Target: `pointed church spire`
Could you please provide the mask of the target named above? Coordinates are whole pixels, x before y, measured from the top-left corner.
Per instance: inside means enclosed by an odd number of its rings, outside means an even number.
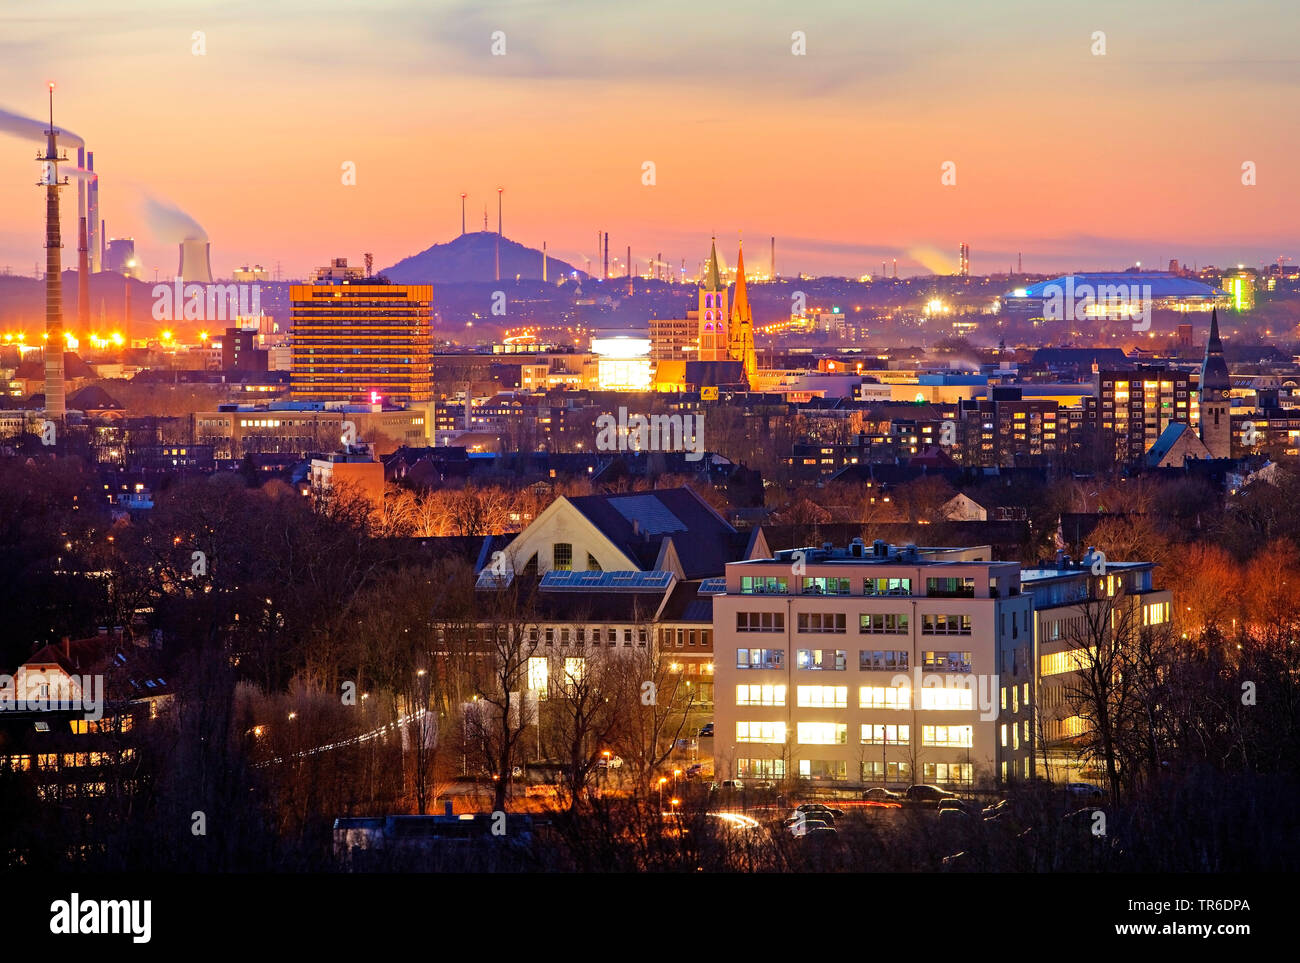
[[[1209,338],[1207,345],[1207,353],[1212,352],[1222,352],[1222,345],[1217,320],[1217,309],[1212,309],[1212,317]]]
[[[703,287],[705,291],[715,293],[723,289],[718,268],[718,260],[716,248],[716,237],[714,237]]]
[[[747,289],[743,259],[743,241],[739,249],[736,273],[736,288],[732,304],[732,317],[733,321],[737,319],[746,320],[749,316],[749,308],[747,296]]]
[[[729,354],[731,358],[742,362],[746,381],[752,387],[756,383],[757,362],[754,344],[752,314],[748,300],[746,279],[743,260],[743,240],[739,251],[736,272],[736,284],[729,327]]]

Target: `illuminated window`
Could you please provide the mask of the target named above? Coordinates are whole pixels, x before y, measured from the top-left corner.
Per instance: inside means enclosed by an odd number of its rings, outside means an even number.
[[[955,748],[973,748],[973,727],[969,725],[961,726],[933,726],[927,725],[922,727],[922,745],[928,747]]]
[[[797,668],[801,670],[817,670],[844,671],[847,666],[847,650],[799,649],[797,653]]]
[[[785,761],[781,759],[742,759],[737,759],[737,776],[743,778],[781,779],[785,778]]]
[[[859,708],[870,708],[911,709],[911,687],[877,686],[862,686],[859,690]]]
[[[910,653],[905,650],[860,650],[860,671],[888,671],[907,670],[909,663]]]
[[[799,759],[798,764],[800,777],[811,779],[841,781],[847,780],[847,762],[843,760],[819,760]]]
[[[861,743],[865,745],[894,745],[905,746],[910,744],[910,725],[882,724],[862,724],[861,729]]]
[[[847,708],[847,686],[797,686],[797,706],[807,708]]]
[[[573,552],[571,543],[556,543],[553,548],[553,569],[560,571],[568,571],[572,570],[572,562]]]
[[[755,685],[741,684],[736,687],[737,692],[736,701],[736,706],[786,706],[786,685]]]
[[[797,722],[797,743],[807,745],[842,745],[847,743],[847,724],[833,723]]]
[[[909,631],[909,618],[907,614],[861,614],[860,619],[860,634],[897,634],[906,635]]]
[[[899,784],[910,783],[910,765],[906,762],[888,762],[887,766],[879,761],[862,763],[862,778],[864,782],[886,782],[890,784]]]
[[[736,669],[772,669],[781,668],[784,663],[784,649],[739,648],[737,652]]]
[[[920,709],[925,710],[943,711],[948,710],[971,710],[973,706],[973,691],[968,688],[946,688],[924,687],[921,690]]]
[[[923,779],[926,784],[942,784],[969,785],[973,784],[973,765],[968,763],[923,763]]]
[[[970,635],[972,631],[970,615],[922,614],[922,635]]]
[[[528,661],[528,689],[544,694],[548,685],[548,659],[544,657],[530,657]]]
[[[783,721],[767,722],[756,722],[737,722],[737,742],[747,742],[777,744],[784,744],[786,740],[786,727]]]

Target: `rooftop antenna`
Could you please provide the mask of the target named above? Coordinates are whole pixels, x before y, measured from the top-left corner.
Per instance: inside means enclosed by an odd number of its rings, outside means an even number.
[[[467,194],[463,191],[460,195],[462,203],[462,236],[466,234],[466,202]]]
[[[500,258],[500,246],[502,235],[502,198],[504,187],[498,187],[498,229],[496,243],[496,280],[500,281],[501,277]]]

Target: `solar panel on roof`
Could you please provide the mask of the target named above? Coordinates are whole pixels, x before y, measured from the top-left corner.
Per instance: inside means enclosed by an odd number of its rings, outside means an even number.
[[[476,583],[476,589],[497,589],[504,588],[512,583],[514,572],[507,568],[503,574],[497,574],[490,568],[485,568],[479,573]]]
[[[697,594],[726,594],[726,577],[713,577],[702,580]]]
[[[620,589],[645,590],[668,588],[675,578],[675,573],[664,571],[641,572],[637,571],[616,571],[608,572],[586,571],[575,572],[551,570],[542,574],[541,588],[551,590],[561,589],[604,590]]]
[[[636,522],[642,531],[654,535],[687,530],[687,526],[679,519],[654,495],[635,495],[611,499],[610,504],[630,522]]]

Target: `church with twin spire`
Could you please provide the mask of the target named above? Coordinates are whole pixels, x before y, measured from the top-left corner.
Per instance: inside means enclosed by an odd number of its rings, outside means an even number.
[[[752,312],[749,303],[743,257],[743,242],[738,255],[734,295],[729,298],[728,288],[721,276],[715,238],[712,245],[704,276],[698,291],[697,359],[701,361],[741,361],[746,383],[752,388],[756,381],[757,363],[754,341]]]

